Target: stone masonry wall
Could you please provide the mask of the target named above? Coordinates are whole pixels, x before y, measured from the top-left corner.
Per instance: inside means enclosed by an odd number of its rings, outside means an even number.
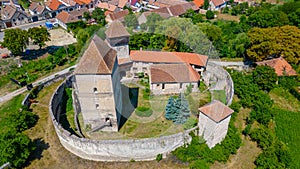
[[[157,154],[161,154],[165,155],[186,143],[190,143],[191,139],[188,132],[194,131],[197,127],[188,130],[184,132],[179,133],[167,136],[163,136],[156,138],[137,139],[121,140],[91,140],[84,138],[80,138],[74,135],[71,135],[69,132],[62,128],[60,124],[58,123],[61,110],[62,95],[66,84],[64,81],[56,90],[51,99],[49,106],[49,111],[58,137],[62,145],[68,150],[81,158],[98,161],[129,161],[133,159],[139,161],[148,160],[152,160],[156,158]]]

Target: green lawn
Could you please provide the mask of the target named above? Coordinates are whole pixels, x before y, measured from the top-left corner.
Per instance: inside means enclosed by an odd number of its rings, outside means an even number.
[[[286,90],[283,88],[279,87],[277,88],[273,88],[275,89],[271,90],[269,94],[271,98],[274,102],[274,104],[275,106],[280,108],[283,109],[296,112],[300,112],[300,104],[299,100],[298,100],[291,94]]]
[[[278,109],[275,119],[276,124],[275,131],[278,138],[287,144],[291,152],[292,161],[291,162],[291,167],[289,168],[300,168],[300,161],[299,163],[300,155],[299,151],[300,149],[300,133],[299,126],[300,116],[300,112],[295,112],[284,110],[282,110]]]

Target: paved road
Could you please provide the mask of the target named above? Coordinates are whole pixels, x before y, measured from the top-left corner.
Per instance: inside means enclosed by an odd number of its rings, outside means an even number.
[[[67,73],[71,68],[75,68],[77,66],[75,65],[58,72],[54,73],[51,75],[35,82],[33,82],[33,86],[37,86],[39,84],[50,80],[55,78],[56,75],[61,75]],[[10,93],[4,96],[1,96],[0,99],[0,103],[11,99],[12,98],[23,93],[27,91],[27,89],[28,88],[24,87],[22,88],[21,88]]]
[[[43,26],[46,24],[44,23],[48,21],[45,20],[40,21],[36,22],[35,22],[22,25],[17,26],[10,28],[7,29],[19,28],[23,30],[26,30],[33,27],[37,27],[41,25]],[[0,33],[0,41],[3,41],[4,35],[4,31],[3,29]]]

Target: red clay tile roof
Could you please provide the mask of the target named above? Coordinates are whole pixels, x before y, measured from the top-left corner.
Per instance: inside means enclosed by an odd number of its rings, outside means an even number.
[[[79,0],[85,4],[90,4],[92,1],[93,0]]]
[[[204,0],[195,0],[193,1],[195,5],[199,8],[203,6],[204,4]]]
[[[17,11],[16,7],[13,5],[6,5],[2,8],[1,13],[1,17],[3,20],[7,20],[11,19],[11,18]]]
[[[225,3],[225,1],[221,0],[212,0],[212,3],[216,6],[217,6],[221,5]]]
[[[74,0],[74,2],[80,5],[84,4],[85,3],[81,1],[83,0]]]
[[[57,19],[66,24],[69,23],[75,22],[79,21],[82,16],[84,12],[88,12],[88,9],[84,8],[80,8],[82,9],[70,11],[69,13],[65,11],[60,12],[56,17]]]
[[[173,16],[178,16],[184,14],[186,11],[184,7],[180,4],[176,5],[174,5],[169,7],[169,9],[171,12]]]
[[[155,64],[150,66],[150,71],[151,83],[163,83],[161,82],[170,83],[176,83],[181,82],[179,83],[198,82],[200,79],[200,75],[188,64],[184,63],[181,63],[177,64]]]
[[[105,32],[106,36],[109,38],[122,37],[126,36],[130,36],[130,35],[125,28],[122,23],[116,20],[117,21],[114,21],[110,24],[108,28]]]
[[[184,63],[182,62],[188,63],[192,65],[202,66],[206,66],[208,58],[207,56],[202,55],[194,53],[176,52],[172,52],[152,51],[142,51],[138,50],[140,51],[131,51],[130,56],[131,60],[134,61],[158,63]]]
[[[117,12],[111,13],[109,15],[112,21],[120,19],[124,17],[129,14],[129,10],[127,9],[125,9],[125,10]]]
[[[293,76],[298,74],[296,72],[292,67],[284,58],[280,57],[278,58],[277,58],[260,62],[256,62],[257,65],[263,65],[268,66],[274,69],[275,69],[275,74],[276,72],[277,76]]]
[[[95,35],[91,41],[88,47],[85,51],[79,63],[76,67],[75,70],[75,74],[112,74],[113,69],[117,56],[117,52],[109,47],[101,38],[96,35]]]
[[[200,108],[199,107],[199,111],[214,121],[218,123],[219,122],[231,115],[234,111],[225,105],[221,102],[217,100],[213,100],[213,101],[205,105]]]
[[[57,10],[58,8],[62,3],[57,0],[52,0],[48,1],[48,2],[47,6],[52,10]]]
[[[102,9],[105,9],[109,11],[115,11],[117,8],[117,6],[104,2],[99,2],[98,6],[96,6]]]
[[[128,1],[129,0],[119,0],[118,5],[119,8],[124,8],[126,4]]]

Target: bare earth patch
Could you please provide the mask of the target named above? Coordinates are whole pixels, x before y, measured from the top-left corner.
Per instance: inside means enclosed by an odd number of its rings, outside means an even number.
[[[46,43],[47,46],[62,46],[70,44],[76,43],[76,38],[75,38],[69,33],[62,29],[52,29],[49,31],[51,38],[50,36],[51,41],[47,42]]]

